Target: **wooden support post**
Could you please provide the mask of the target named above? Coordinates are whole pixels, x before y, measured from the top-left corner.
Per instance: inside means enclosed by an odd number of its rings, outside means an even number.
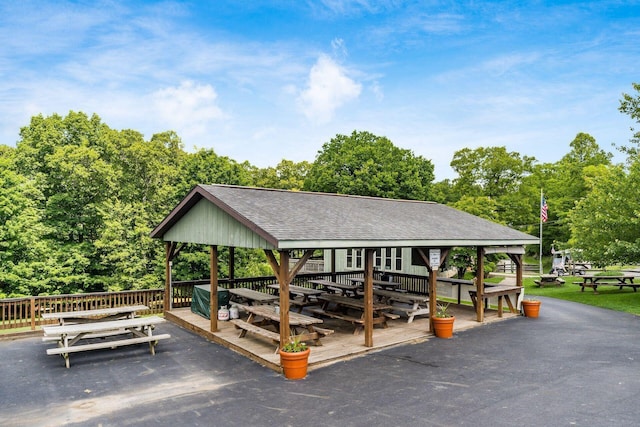
[[[36,324],[36,312],[35,308],[36,306],[35,301],[35,297],[31,297],[30,300],[31,328],[31,330],[35,330]]]
[[[364,321],[365,343],[365,347],[373,347],[373,271],[374,249],[367,248],[365,249],[364,290]]]
[[[219,267],[218,266],[218,247],[212,245],[210,248],[210,326],[211,332],[218,332],[218,293],[217,295]]]
[[[171,260],[172,246],[172,242],[165,242],[165,290],[163,302],[163,312],[166,314],[170,309],[170,302],[172,297],[171,292],[171,265],[170,267]]]
[[[477,322],[483,322],[484,318],[484,248],[479,246],[477,247],[476,278],[476,288],[477,302],[476,306]]]
[[[289,252],[286,250],[279,250],[280,258],[278,279],[280,288],[279,292],[280,304],[280,349],[289,341],[290,334],[289,313],[290,300],[289,302],[289,283],[291,279],[289,272]]]

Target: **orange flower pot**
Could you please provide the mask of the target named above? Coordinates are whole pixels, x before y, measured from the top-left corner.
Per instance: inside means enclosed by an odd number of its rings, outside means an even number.
[[[453,338],[453,326],[455,319],[454,315],[450,317],[443,318],[433,317],[433,325],[435,336],[441,338]]]
[[[533,300],[523,300],[522,303],[523,310],[526,317],[534,318],[538,318],[541,304],[541,301]]]
[[[307,375],[308,359],[310,352],[310,348],[307,348],[305,351],[292,353],[279,350],[281,362],[285,377],[288,379],[295,380],[302,379]]]

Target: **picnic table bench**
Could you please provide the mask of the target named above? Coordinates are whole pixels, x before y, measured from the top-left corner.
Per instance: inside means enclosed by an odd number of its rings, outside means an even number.
[[[576,282],[577,285],[581,286],[581,292],[584,292],[585,287],[592,287],[594,294],[598,294],[597,290],[598,286],[618,286],[621,291],[625,287],[631,287],[635,293],[640,285],[640,283],[634,283],[634,278],[637,276],[629,275],[608,276],[598,275],[582,275],[582,282]]]
[[[551,286],[561,286],[565,284],[565,280],[561,278],[555,274],[542,274],[538,280],[534,280],[534,282],[538,287]]]
[[[503,313],[503,297],[509,308],[510,312],[516,314],[517,311],[509,296],[514,295],[516,303],[518,295],[522,292],[523,288],[519,286],[489,285],[485,283],[486,288],[484,290],[483,297],[485,301],[484,306],[485,311],[488,307],[488,299],[496,297],[498,298],[498,317],[502,317]],[[474,307],[477,309],[477,290],[470,290],[469,294]]]
[[[324,294],[318,297],[323,303],[321,308],[313,308],[307,309],[313,313],[319,315],[343,320],[351,323],[355,325],[354,335],[358,335],[365,325],[364,312],[365,308],[363,300],[334,294]],[[373,302],[373,325],[379,324],[384,328],[388,328],[387,318],[395,319],[399,318],[399,315],[387,312],[394,307],[387,304]],[[347,313],[351,309],[361,312],[360,317],[353,316]],[[333,303],[334,309],[329,311],[329,308]]]
[[[274,302],[279,300],[279,297],[275,295],[271,295],[266,293],[246,288],[233,288],[228,290],[231,295],[231,299],[236,300],[234,301],[244,302],[249,305],[254,305],[255,303],[264,304]]]
[[[59,324],[62,325],[72,323],[87,323],[99,321],[106,321],[127,318],[134,318],[137,312],[145,311],[150,309],[145,305],[135,305],[133,306],[123,306],[100,309],[59,312],[50,312],[42,314],[42,319],[45,320],[58,319]]]
[[[153,330],[156,325],[166,320],[157,316],[124,319],[51,326],[42,327],[44,334],[43,341],[54,341],[58,342],[58,347],[46,349],[48,355],[60,354],[65,360],[66,368],[70,366],[69,357],[70,353],[100,349],[111,348],[142,343],[149,343],[151,354],[155,355],[155,346],[159,340],[170,338],[170,334],[153,335]],[[131,334],[130,337],[114,340],[108,340],[107,337],[126,335]],[[81,341],[99,337],[100,341],[89,343]]]
[[[330,293],[335,293],[340,292],[342,296],[348,297],[350,293],[354,297],[358,297],[357,291],[360,285],[354,284],[347,284],[339,283],[321,279],[316,280],[309,280],[308,282],[315,288],[321,288]]]
[[[298,307],[299,314],[305,306],[316,305],[319,303],[316,297],[324,292],[323,290],[293,285],[290,285],[289,288],[290,300],[290,304]],[[276,290],[276,294],[279,294],[280,285],[274,284],[267,287]]]
[[[237,328],[241,330],[239,338],[244,338],[248,332],[264,337],[276,343],[280,344],[280,334],[264,327],[272,324],[279,332],[280,314],[273,306],[261,305],[256,306],[244,306],[243,309],[250,314],[246,321],[239,319],[230,320]],[[313,341],[315,345],[321,346],[320,338],[330,334],[335,331],[315,326],[318,324],[322,324],[324,320],[294,312],[289,312],[289,324],[293,329],[292,338],[302,341]]]
[[[393,290],[399,287],[402,283],[373,279],[372,284],[376,287],[388,290]],[[359,288],[362,288],[364,284],[364,278],[348,278],[352,283],[358,285]]]
[[[400,311],[407,315],[408,317],[407,323],[411,323],[417,315],[429,315],[429,309],[428,304],[430,296],[417,294],[379,289],[374,289],[373,291],[374,295],[378,297],[381,303],[392,305],[394,311]]]

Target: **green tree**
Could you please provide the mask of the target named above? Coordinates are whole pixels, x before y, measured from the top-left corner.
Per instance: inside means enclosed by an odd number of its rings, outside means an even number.
[[[311,167],[310,163],[306,161],[297,163],[284,159],[274,167],[269,167],[257,170],[254,174],[256,186],[266,188],[273,188],[289,190],[302,190],[304,187],[304,181]]]
[[[432,162],[420,156],[416,156],[409,150],[397,148],[385,137],[379,137],[367,132],[353,132],[350,136],[338,135],[329,142],[323,145],[305,179],[304,190],[403,199],[426,200],[430,199],[430,189],[434,176]]]

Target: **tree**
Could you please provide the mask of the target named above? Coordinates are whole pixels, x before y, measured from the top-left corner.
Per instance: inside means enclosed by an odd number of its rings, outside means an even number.
[[[420,156],[415,156],[411,151],[395,147],[388,138],[376,136],[368,132],[354,132],[350,136],[338,135],[329,142],[323,145],[306,177],[304,185],[304,190],[379,197],[420,200],[428,200],[430,196],[430,189],[434,176],[432,162]]]
[[[256,170],[254,174],[256,186],[266,188],[273,188],[289,190],[300,190],[304,188],[304,181],[311,167],[310,163],[306,161],[297,163],[284,159],[274,167],[270,167]]]
[[[505,147],[481,147],[474,150],[467,148],[461,149],[454,153],[454,157],[450,164],[459,177],[453,181],[457,192],[461,195],[472,195],[476,194],[495,198],[516,190],[524,177],[531,171],[535,158],[521,155],[515,152],[507,152]]]

